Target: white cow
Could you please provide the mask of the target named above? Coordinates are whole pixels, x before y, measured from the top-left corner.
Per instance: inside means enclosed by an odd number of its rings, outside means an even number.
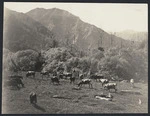
[[[130,81],[131,87],[134,87],[134,79],[131,79]]]

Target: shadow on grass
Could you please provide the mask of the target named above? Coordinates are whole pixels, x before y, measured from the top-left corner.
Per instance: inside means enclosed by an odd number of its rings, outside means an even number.
[[[143,95],[139,92],[134,91],[130,92],[127,92],[121,91],[116,93],[122,95],[127,95],[131,94],[132,96],[132,94],[137,95]]]
[[[46,112],[46,110],[40,106],[36,104],[31,105],[38,110],[43,111],[41,112]]]
[[[112,110],[117,110],[121,111],[125,110],[125,109],[119,106],[115,106],[110,109]]]
[[[135,86],[132,88],[140,89],[142,88]]]
[[[114,104],[107,104],[103,107],[105,107],[113,111],[115,110],[120,111],[126,110],[122,107]]]

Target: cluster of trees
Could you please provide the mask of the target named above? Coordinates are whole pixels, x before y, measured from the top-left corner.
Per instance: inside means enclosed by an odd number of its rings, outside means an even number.
[[[135,48],[123,48],[115,47],[107,49],[104,50],[106,51],[100,51],[99,49],[95,49],[91,51],[90,51],[84,55],[77,54],[73,53],[71,53],[75,51],[71,51],[65,47],[60,47],[50,48],[50,49],[46,51],[42,51],[39,53],[33,50],[25,50],[14,53],[6,49],[3,50],[3,68],[9,70],[22,70],[24,71],[31,70],[42,71],[40,70],[50,71],[50,72],[58,70],[58,68],[62,68],[66,71],[68,72],[72,70],[74,68],[78,69],[82,72],[84,73],[88,73],[89,71],[95,73],[100,73],[107,77],[108,78],[113,77],[117,79],[119,78],[124,79],[128,79],[133,78],[138,80],[142,79],[146,80],[148,76],[148,55],[147,44],[143,42],[140,45]]]
[[[3,52],[3,69],[11,71],[18,71],[22,70],[20,71],[35,70],[40,70],[41,66],[44,61],[44,60],[40,54],[40,53],[37,52],[33,50],[22,50],[15,53],[12,52],[6,49],[4,49]]]

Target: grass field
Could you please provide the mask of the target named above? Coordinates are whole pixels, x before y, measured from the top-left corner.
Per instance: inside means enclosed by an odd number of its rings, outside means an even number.
[[[40,74],[38,73],[36,74],[36,78],[35,80],[31,78],[25,78],[25,73],[21,73],[24,75],[23,83],[25,84],[25,88],[21,88],[20,90],[13,90],[9,87],[3,88],[2,95],[2,113],[5,114],[69,114],[78,114],[89,113],[87,114],[96,113],[147,113],[148,111],[148,85],[144,83],[135,83],[135,88],[131,88],[129,83],[117,83],[117,87],[118,91],[115,93],[111,93],[114,97],[113,101],[108,101],[97,99],[94,96],[99,94],[104,91],[104,94],[108,94],[108,92],[102,88],[102,87],[101,83],[93,81],[92,82],[94,88],[92,89],[89,88],[88,85],[83,86],[80,90],[73,90],[73,88],[77,85],[75,84],[71,84],[70,85],[69,80],[60,80],[61,85],[53,85],[50,81],[49,79],[41,80]],[[33,91],[37,93],[37,101],[38,99],[37,105],[31,105],[29,101],[29,94],[32,90]],[[136,91],[138,91],[142,94],[128,93],[122,93],[121,90],[125,90],[126,89]],[[61,99],[57,98],[53,98],[54,94],[62,97]],[[140,98],[142,102],[141,104],[138,103]],[[3,78],[8,75],[6,73],[3,77]],[[78,81],[80,80],[76,80],[76,84]]]

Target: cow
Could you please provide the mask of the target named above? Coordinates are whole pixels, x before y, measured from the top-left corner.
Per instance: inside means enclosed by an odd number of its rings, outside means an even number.
[[[51,82],[54,84],[55,83],[59,84],[59,78],[58,80],[57,76],[54,76],[51,78]]]
[[[23,79],[23,77],[21,76],[15,75],[11,75],[7,77],[10,79],[13,79],[18,78],[19,79]]]
[[[91,75],[90,78],[91,79],[95,79],[96,81],[99,80],[99,82],[101,78],[102,79],[105,77],[102,75],[93,74],[95,75]]]
[[[75,82],[75,77],[70,77],[70,84]]]
[[[20,87],[24,87],[24,85],[21,79],[19,78],[12,78],[14,79],[10,79],[5,82],[6,87],[7,86],[11,86],[14,87],[18,89],[20,89]]]
[[[64,74],[63,76],[63,74],[60,74],[58,75],[59,79],[63,79]]]
[[[102,93],[103,94],[97,95],[95,97],[96,99],[107,100],[108,101],[112,101],[113,97],[110,93],[107,95],[106,95]]]
[[[21,79],[20,78],[16,78],[11,80],[15,80],[19,86],[24,87],[24,85]]]
[[[134,87],[134,79],[131,79],[130,81],[131,87]]]
[[[37,96],[35,92],[31,92],[29,96],[30,102],[32,104],[36,104],[37,102]]]
[[[84,75],[82,74],[81,75],[80,73],[79,78],[81,81],[84,77]]]
[[[35,78],[35,71],[29,71],[26,73],[26,77],[27,77],[31,76]]]
[[[98,50],[103,51],[104,51],[104,48],[102,47],[98,47]]]
[[[53,76],[57,76],[57,71],[55,69],[53,72]]]
[[[70,77],[68,78],[72,77],[72,73],[63,73],[63,77],[64,75],[66,79],[67,78]]]
[[[91,83],[91,79],[83,79],[78,83],[78,87],[82,87],[83,84],[88,84],[89,85],[89,89],[90,87],[93,88]]]
[[[100,79],[100,81],[102,84],[102,86],[105,84],[109,83],[109,80],[107,79]]]
[[[63,79],[64,75],[63,72],[59,72],[55,75],[52,76],[56,76],[60,79]]]
[[[15,80],[9,80],[5,81],[4,85],[7,86],[15,87],[16,89],[20,89],[19,85],[18,84]]]
[[[114,89],[116,93],[117,89],[116,90],[117,83],[106,83],[108,84],[104,84],[104,89],[110,90],[109,91],[109,93],[111,89]]]
[[[49,76],[49,72],[47,71],[43,71],[39,73],[42,75],[42,80],[43,78],[43,76],[47,76],[48,77]]]
[[[76,79],[77,74],[75,70],[73,70],[72,74],[70,76],[70,84],[75,82],[75,77]]]

